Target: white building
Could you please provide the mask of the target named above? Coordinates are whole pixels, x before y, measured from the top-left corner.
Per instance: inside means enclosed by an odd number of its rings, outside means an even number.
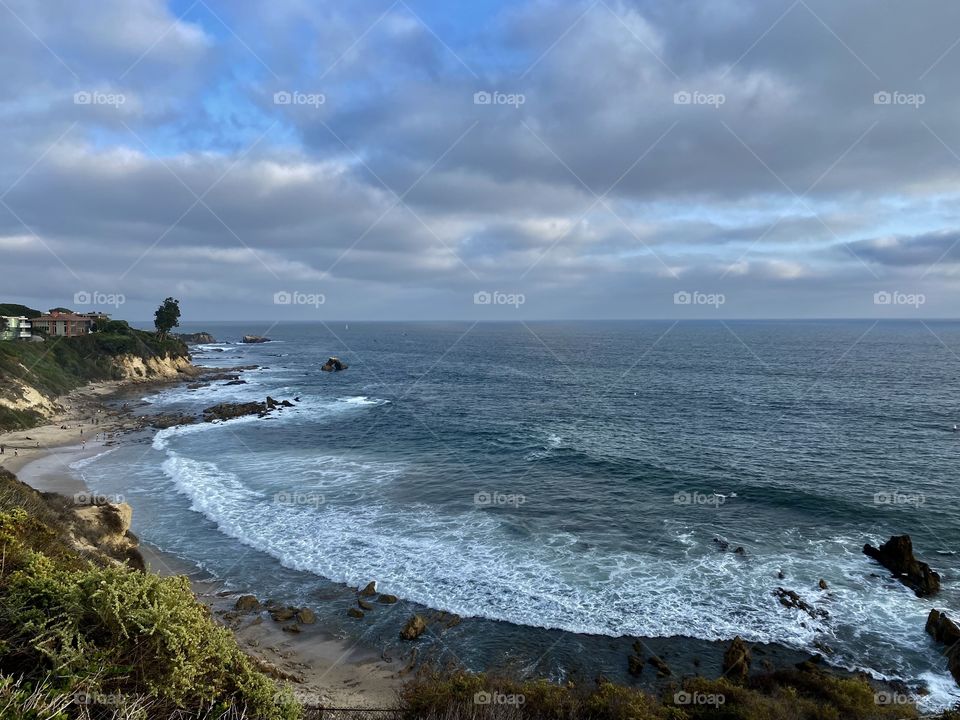
[[[5,340],[26,339],[30,339],[32,334],[32,324],[30,319],[24,316],[0,316],[0,339]]]

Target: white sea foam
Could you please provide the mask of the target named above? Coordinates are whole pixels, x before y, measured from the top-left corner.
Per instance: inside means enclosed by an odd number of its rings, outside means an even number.
[[[170,454],[162,468],[196,509],[227,534],[278,559],[285,566],[356,586],[375,576],[383,590],[420,603],[460,614],[579,633],[608,635],[687,636],[720,641],[739,635],[752,642],[777,642],[812,651],[816,640],[844,647],[830,660],[883,677],[902,677],[903,653],[931,653],[923,628],[928,606],[899,586],[879,588],[858,550],[858,538],[840,537],[805,541],[790,554],[744,558],[710,548],[712,538],[699,537],[690,529],[675,528],[670,541],[688,549],[686,557],[668,560],[639,551],[614,551],[579,542],[575,533],[554,533],[518,541],[501,515],[472,509],[444,514],[423,504],[387,505],[379,494],[361,492],[401,471],[397,466],[325,456],[315,460],[316,475],[306,474],[308,464],[302,460],[291,470],[327,495],[325,503],[317,505],[273,503],[266,493],[246,487],[235,472]],[[944,666],[924,674],[932,693],[923,701],[928,707],[945,706],[958,693]],[[796,590],[809,602],[831,613],[828,619],[814,621],[802,612],[782,607],[772,593],[779,584]],[[883,658],[851,650],[845,638],[860,639],[859,647],[885,647]],[[821,573],[829,582],[828,592],[815,589]],[[367,503],[337,504],[340,498],[356,499],[360,493]],[[240,475],[262,477],[248,464]],[[787,579],[777,580],[780,568]]]
[[[119,446],[115,446],[106,449],[94,455],[71,462],[68,466],[70,470],[81,470],[89,465],[114,452],[119,449]]]

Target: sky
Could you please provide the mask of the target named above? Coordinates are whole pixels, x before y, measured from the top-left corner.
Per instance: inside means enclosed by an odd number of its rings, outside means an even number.
[[[144,320],[167,295],[180,299],[185,320],[289,320],[953,317],[960,262],[960,5],[952,0],[711,0],[514,0],[229,1],[225,0],[1,0],[0,13],[0,300],[44,308],[64,306]]]

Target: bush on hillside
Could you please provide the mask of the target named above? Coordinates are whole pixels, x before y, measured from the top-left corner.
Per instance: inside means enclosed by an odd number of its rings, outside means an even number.
[[[107,717],[167,717],[179,711],[190,717],[200,715],[294,720],[301,712],[292,695],[258,672],[239,648],[230,632],[214,623],[207,608],[196,601],[186,577],[162,577],[111,564],[96,563],[75,553],[63,542],[64,529],[57,526],[58,508],[4,472],[0,476],[0,708],[17,708],[14,718],[86,718],[108,711]],[[111,714],[120,707],[125,708],[119,715]]]

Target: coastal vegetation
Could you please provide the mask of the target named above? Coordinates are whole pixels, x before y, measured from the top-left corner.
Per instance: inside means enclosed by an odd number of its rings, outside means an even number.
[[[197,602],[185,577],[164,578],[117,563],[95,552],[80,553],[72,549],[64,510],[0,469],[0,718],[153,718],[180,717],[295,719],[301,713],[291,694],[257,671],[227,630],[214,623],[207,608]]]
[[[909,720],[920,717],[913,705],[891,692],[879,692],[862,677],[838,678],[811,663],[800,668],[777,671],[751,677],[741,684],[729,678],[709,679],[700,677],[681,680],[659,697],[600,678],[586,685],[558,685],[542,680],[523,680],[502,676],[451,671],[425,672],[404,687],[401,698],[404,717],[443,720],[668,720]],[[957,720],[953,715],[945,714],[940,720]]]

